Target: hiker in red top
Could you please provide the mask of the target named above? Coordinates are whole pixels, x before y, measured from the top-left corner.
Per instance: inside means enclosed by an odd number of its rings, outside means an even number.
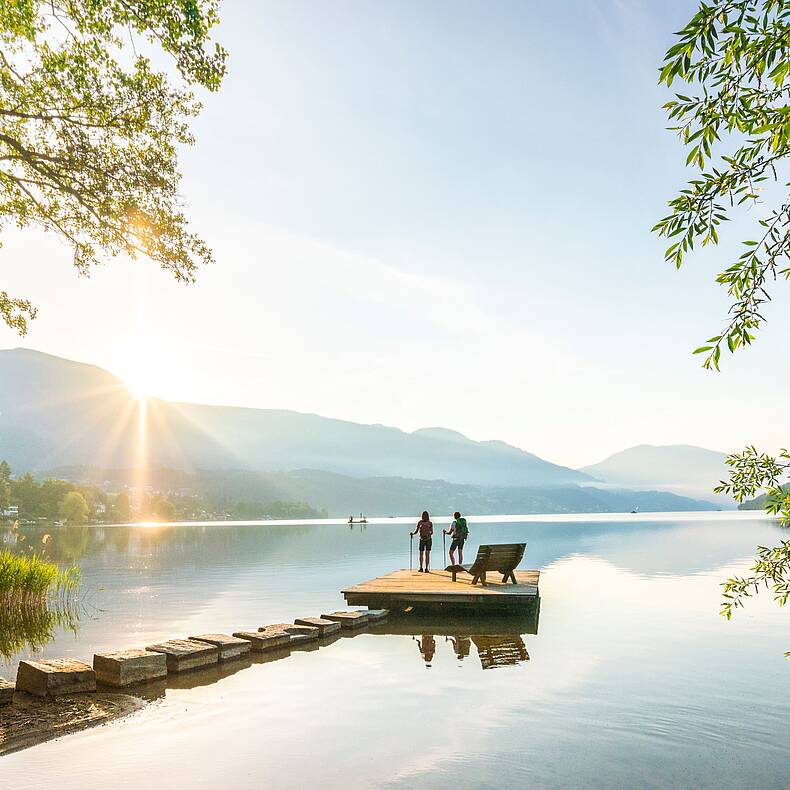
[[[412,535],[419,533],[420,537],[419,544],[419,557],[420,565],[419,572],[429,573],[430,555],[432,544],[433,526],[427,511],[423,511],[421,519],[417,524],[414,532],[410,533]],[[423,563],[423,556],[426,557]]]

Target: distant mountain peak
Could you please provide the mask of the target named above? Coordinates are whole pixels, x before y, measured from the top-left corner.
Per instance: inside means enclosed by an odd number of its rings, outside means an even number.
[[[530,455],[534,455],[518,447],[500,440],[493,439],[495,440],[486,440],[480,443],[489,447],[508,452]]]
[[[428,427],[414,430],[411,435],[440,439],[446,441],[450,441],[466,443],[473,443],[470,439],[460,432],[441,427]]]
[[[688,444],[666,445],[641,444],[612,454],[598,463],[582,467],[580,470],[607,484],[655,488],[672,491],[679,494],[710,498],[720,502],[732,500],[713,494],[713,489],[727,473],[724,453]]]

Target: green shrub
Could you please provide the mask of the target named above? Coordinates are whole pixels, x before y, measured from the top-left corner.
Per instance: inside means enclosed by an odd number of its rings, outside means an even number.
[[[78,566],[73,566],[64,570],[57,565],[43,560],[36,555],[28,556],[17,555],[3,549],[0,553],[0,601],[10,601],[30,599],[44,599],[48,597],[61,599],[67,596],[79,586],[80,576]]]

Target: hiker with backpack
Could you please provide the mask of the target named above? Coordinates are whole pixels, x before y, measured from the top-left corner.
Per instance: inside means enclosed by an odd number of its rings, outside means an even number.
[[[419,532],[420,537],[419,544],[419,561],[420,563],[419,572],[429,573],[430,559],[430,553],[432,546],[433,527],[428,511],[423,511],[422,516],[415,529],[410,535],[413,536]]]
[[[454,555],[456,548],[458,551],[458,565],[463,564],[463,547],[469,533],[467,521],[457,510],[453,515],[453,521],[449,530],[445,530],[444,533],[452,536],[452,540],[449,553],[451,566],[456,564]]]

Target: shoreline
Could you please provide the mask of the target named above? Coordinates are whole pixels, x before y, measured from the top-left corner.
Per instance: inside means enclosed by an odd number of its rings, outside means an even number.
[[[23,692],[15,692],[14,703],[0,708],[0,757],[29,748],[65,735],[91,728],[138,712],[147,704],[143,699],[126,694],[100,691],[95,693],[66,695],[52,698],[39,699]]]
[[[653,522],[670,521],[679,519],[701,521],[742,520],[774,520],[778,518],[761,510],[712,509],[689,511],[647,511],[636,513],[610,512],[520,514],[482,515],[468,514],[467,519],[481,524],[512,523],[528,522],[533,523],[596,523],[612,521],[621,522]],[[153,521],[84,524],[80,526],[109,528],[130,527],[140,528],[250,526],[290,526],[349,525],[347,517],[318,519],[213,520]],[[362,525],[354,521],[353,528],[390,524],[414,525],[416,516],[366,516],[367,522]],[[436,516],[431,518],[434,524],[452,523],[451,516]]]

